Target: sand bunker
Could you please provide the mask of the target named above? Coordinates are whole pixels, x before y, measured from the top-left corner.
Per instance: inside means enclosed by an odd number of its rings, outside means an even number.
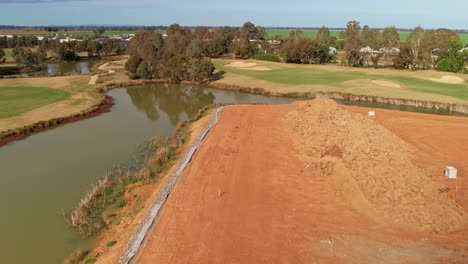
[[[330,176],[337,170],[343,182],[351,182],[357,187],[350,192],[350,197],[364,197],[364,204],[353,205],[358,209],[367,208],[372,208],[385,222],[397,224],[404,224],[422,231],[441,232],[446,232],[454,230],[466,220],[464,210],[454,202],[444,197],[439,191],[439,187],[432,179],[428,172],[416,166],[411,162],[410,153],[411,147],[385,128],[366,117],[340,109],[334,101],[326,99],[319,99],[312,101],[297,103],[296,109],[288,113],[286,117],[292,133],[301,139],[296,146],[315,170],[320,171],[325,167],[326,171],[322,176]],[[343,184],[343,188],[347,188],[348,184]]]
[[[372,80],[371,82],[374,84],[385,87],[394,88],[401,88],[401,85],[397,83],[389,81],[381,80]]]
[[[438,79],[436,78],[430,78],[431,81],[443,83],[454,84],[462,84],[466,81],[463,78],[455,76],[447,75],[444,76]]]
[[[270,71],[271,69],[265,66],[257,66],[257,63],[248,62],[250,63],[244,62],[233,62],[231,63],[226,65],[226,66],[244,70],[264,71]]]

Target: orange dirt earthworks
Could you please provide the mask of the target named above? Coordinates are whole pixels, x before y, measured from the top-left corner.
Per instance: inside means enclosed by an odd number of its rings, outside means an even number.
[[[219,122],[208,136],[190,166],[181,178],[156,221],[154,229],[143,246],[137,263],[465,263],[468,259],[467,197],[468,163],[468,119],[379,110],[376,117],[372,118],[354,113],[367,113],[368,109],[349,107],[340,107],[328,100],[317,100],[289,105],[248,105],[229,107],[223,110]],[[454,181],[447,181],[443,175],[444,166],[449,164],[459,167],[459,178]]]

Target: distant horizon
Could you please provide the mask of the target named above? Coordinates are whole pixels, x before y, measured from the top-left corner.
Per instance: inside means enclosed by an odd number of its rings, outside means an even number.
[[[161,27],[159,26],[167,27],[171,24],[165,25],[143,25],[109,24],[77,24],[73,25],[67,24],[33,25],[6,25],[0,24],[0,30],[5,29],[8,27],[21,28],[40,28],[51,27],[74,28],[78,28],[115,27],[129,28],[148,27]],[[288,26],[267,26],[256,24],[258,26],[268,29],[303,29],[308,30],[319,29],[324,26],[331,30],[345,30],[347,27],[329,27],[325,25],[319,26],[306,26],[302,27]],[[241,27],[242,24],[234,26],[232,25],[185,25],[179,24],[180,26],[192,28],[199,27],[216,28],[228,26],[231,27]],[[468,28],[443,28],[458,31],[468,31]],[[395,27],[399,30],[406,31],[410,31],[415,28],[405,28]],[[368,26],[371,28],[380,29],[382,30],[386,27],[376,27]],[[441,29],[444,27],[432,28],[422,28],[427,29]],[[365,25],[364,23],[361,27]]]
[[[210,0],[193,1],[189,0],[175,0],[171,1],[155,0],[0,0],[0,8],[2,12],[0,19],[0,24],[7,25],[15,25],[28,27],[42,25],[61,25],[65,26],[82,25],[115,25],[114,20],[123,25],[169,25],[175,23],[182,25],[239,26],[246,21],[266,27],[302,28],[326,26],[330,28],[344,28],[348,21],[355,20],[374,28],[384,28],[388,26],[393,26],[403,29],[409,29],[419,26],[430,29],[443,28],[458,30],[468,29],[468,20],[465,13],[468,8],[468,1],[460,0],[447,0],[441,5],[439,1],[431,0],[384,0],[380,1],[366,0],[351,1],[337,0],[331,2],[299,0],[281,1],[276,0],[264,1],[241,0],[225,2]]]

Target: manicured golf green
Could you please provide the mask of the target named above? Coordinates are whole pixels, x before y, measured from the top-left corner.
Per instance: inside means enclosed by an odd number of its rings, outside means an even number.
[[[18,86],[4,86],[0,88],[0,118],[5,118],[17,115],[45,105],[50,104],[65,99],[69,96],[68,92],[62,90],[42,87]]]

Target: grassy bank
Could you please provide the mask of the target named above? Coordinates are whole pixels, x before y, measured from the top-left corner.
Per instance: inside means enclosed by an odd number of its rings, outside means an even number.
[[[17,115],[58,101],[66,99],[70,94],[66,91],[49,88],[41,87],[19,86],[5,86],[0,88],[0,118],[5,118]]]
[[[271,70],[262,71],[252,70],[246,68],[242,69],[229,66],[230,60],[214,60],[217,71],[223,73],[220,79],[213,83],[250,88],[260,88],[277,94],[298,93],[334,92],[360,95],[378,96],[390,98],[398,98],[451,103],[468,104],[468,92],[467,75],[446,73],[433,71],[402,71],[390,69],[353,68],[332,65],[302,65],[278,63],[259,61],[250,61]],[[430,79],[438,79],[447,75],[453,76],[465,82],[461,84],[455,84],[436,82]]]
[[[89,76],[81,75],[74,75],[72,76],[26,78],[0,79],[0,132],[11,130],[31,125],[37,122],[70,116],[82,113],[102,102],[103,99],[96,88],[88,85]]]

